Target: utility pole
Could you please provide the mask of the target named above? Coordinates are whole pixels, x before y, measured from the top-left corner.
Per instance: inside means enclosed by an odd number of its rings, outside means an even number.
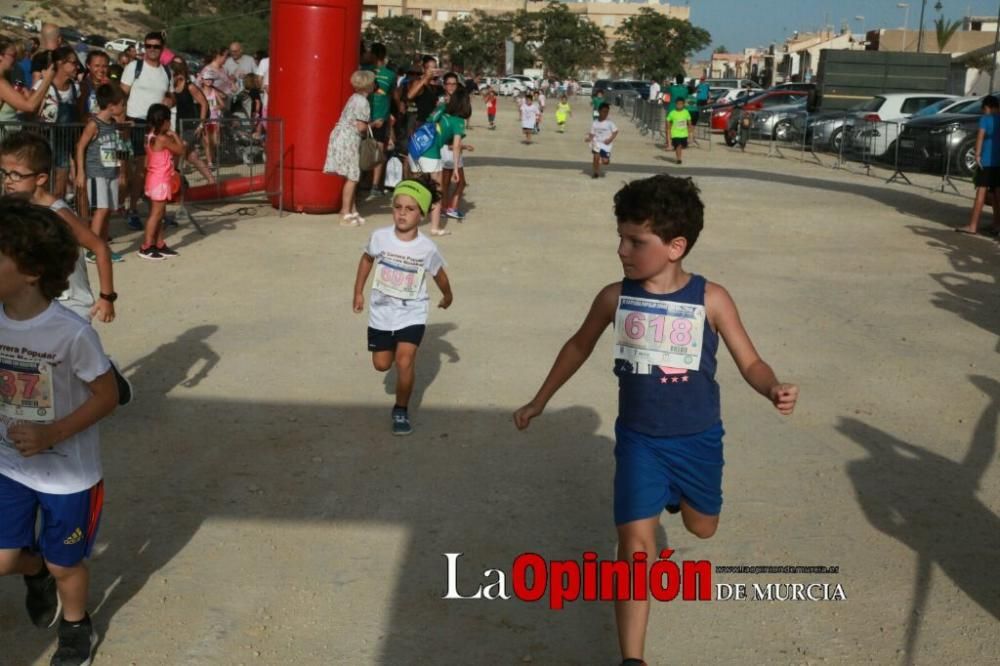
[[[918,30],[917,53],[922,52],[922,48],[924,33],[924,20],[926,4],[927,0],[922,0]]]
[[[996,68],[997,50],[1000,45],[1000,8],[998,8],[997,31],[994,38],[993,51],[991,58],[993,62],[992,63],[990,74],[989,94],[993,94],[994,86],[995,72]]]

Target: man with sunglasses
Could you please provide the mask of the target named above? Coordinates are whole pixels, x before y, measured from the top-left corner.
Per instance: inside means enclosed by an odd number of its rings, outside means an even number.
[[[132,141],[133,155],[128,171],[129,198],[131,206],[128,217],[129,228],[142,229],[142,220],[138,213],[138,204],[141,199],[144,181],[145,123],[149,108],[154,104],[163,104],[173,107],[172,79],[169,69],[162,65],[160,59],[165,42],[162,32],[151,32],[145,36],[143,56],[141,60],[132,61],[125,67],[120,82],[122,90],[128,95],[126,114],[129,121],[133,123]]]

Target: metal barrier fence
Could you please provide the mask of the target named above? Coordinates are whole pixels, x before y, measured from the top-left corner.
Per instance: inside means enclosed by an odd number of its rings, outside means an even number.
[[[874,177],[883,177],[888,184],[897,182],[964,195],[972,195],[972,181],[976,168],[974,156],[977,116],[970,116],[968,121],[957,121],[944,125],[909,124],[906,120],[889,121],[861,113],[848,111],[811,113],[803,108],[748,111],[736,107],[721,138],[727,145],[752,154],[805,161]]]
[[[624,113],[630,116],[642,136],[651,136],[654,142],[659,141],[666,142],[666,108],[661,102],[633,97],[624,99],[621,108]],[[691,141],[691,146],[711,150],[711,139],[710,128],[707,122],[708,115],[707,110],[697,110],[692,111],[693,121],[689,137]]]
[[[215,124],[200,128],[200,121],[181,121],[181,137],[189,146],[189,152],[177,162],[178,169],[184,176],[187,187],[182,187],[178,200],[182,212],[194,222],[185,203],[188,188],[214,184],[215,192],[202,193],[198,200],[219,201],[238,199],[250,202],[241,191],[255,190],[262,192],[258,196],[277,203],[280,216],[283,212],[284,198],[283,164],[284,150],[284,129],[282,119],[272,118],[254,121],[238,116],[222,118]],[[50,190],[59,197],[67,198],[74,187],[76,168],[76,147],[86,123],[69,123],[57,124],[32,121],[0,122],[0,138],[23,130],[44,137],[52,148],[53,160],[50,175]],[[145,142],[144,127],[129,124],[117,124],[118,142],[114,147],[118,165],[123,166],[134,157],[139,145]],[[122,168],[119,183],[119,203],[124,206],[129,196],[129,169]],[[89,219],[88,203],[85,191],[75,193],[75,201],[78,212],[83,219]],[[238,179],[247,179],[248,188],[229,187],[226,182]],[[267,163],[267,155],[273,155],[274,164]],[[140,166],[137,178],[145,178]],[[206,157],[212,157],[206,165]]]

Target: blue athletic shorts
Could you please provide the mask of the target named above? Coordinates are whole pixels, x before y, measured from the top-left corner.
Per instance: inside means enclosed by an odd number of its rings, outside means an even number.
[[[656,516],[668,505],[679,505],[682,498],[694,509],[706,515],[719,515],[722,506],[723,428],[721,423],[695,435],[672,437],[652,437],[632,430],[616,422],[616,467],[614,483],[614,512],[616,525]]]
[[[48,562],[65,567],[75,566],[90,555],[98,529],[103,504],[104,484],[102,480],[89,489],[78,493],[62,495],[38,492],[5,476],[0,475],[0,549],[29,548],[39,551]],[[40,512],[41,522],[36,539],[36,518]]]

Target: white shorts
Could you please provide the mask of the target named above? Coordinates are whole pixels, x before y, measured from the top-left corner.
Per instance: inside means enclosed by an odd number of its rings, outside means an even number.
[[[449,146],[442,146],[441,151],[441,160],[442,168],[446,170],[453,170],[455,167],[453,151]],[[458,168],[464,168],[464,153],[459,156],[458,164]]]
[[[442,169],[442,160],[437,158],[421,157],[415,162],[412,158],[408,156],[408,161],[411,171],[421,173],[428,174],[439,173]]]
[[[118,208],[119,198],[119,183],[118,178],[87,177],[87,193],[89,206],[90,210],[104,209],[115,210]]]

